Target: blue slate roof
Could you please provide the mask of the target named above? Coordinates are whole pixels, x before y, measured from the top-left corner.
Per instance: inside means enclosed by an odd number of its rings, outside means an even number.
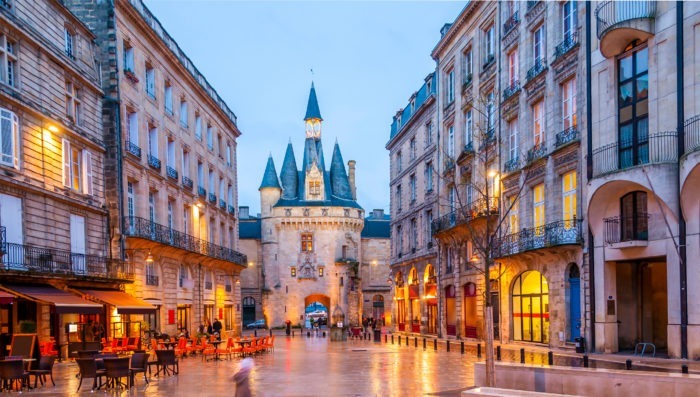
[[[307,107],[306,114],[304,120],[315,119],[323,120],[321,116],[319,107],[313,82],[312,81]]]
[[[277,175],[272,156],[270,155],[268,159],[267,165],[264,174],[262,182],[259,189],[268,188],[276,188],[281,189]]]
[[[352,193],[343,160],[338,143],[336,142],[333,153],[331,162],[330,173],[331,184],[333,195],[339,198],[352,200]]]
[[[240,219],[239,228],[239,239],[261,239],[261,219],[252,217],[245,219]]]
[[[365,218],[364,226],[361,232],[361,238],[383,238],[390,239],[390,215],[384,215],[382,219],[378,219],[371,216]]]
[[[297,198],[298,182],[298,172],[292,145],[290,141],[287,148],[281,171],[280,177],[283,189],[282,198],[287,199],[292,199]]]
[[[421,108],[426,101],[437,94],[437,76],[435,73],[431,73],[426,77],[425,82],[415,94],[413,105],[409,102],[393,119],[391,126],[390,137],[390,141],[394,138],[411,119]]]

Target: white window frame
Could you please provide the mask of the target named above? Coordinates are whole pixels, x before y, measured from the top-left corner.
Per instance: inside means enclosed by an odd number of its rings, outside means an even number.
[[[146,92],[151,98],[155,99],[155,71],[154,67],[147,63],[145,65],[145,88]]]
[[[491,24],[484,32],[484,44],[485,56],[484,63],[485,65],[492,56],[495,60],[495,24]]]
[[[433,189],[433,171],[434,173],[433,165],[432,161],[430,161],[426,163],[425,175],[426,183],[426,191],[430,193]]]
[[[80,93],[80,89],[76,87],[74,83],[67,81],[65,85],[66,107],[66,114],[71,121],[76,125],[80,125],[81,117],[80,119],[81,108]]]
[[[158,131],[157,127],[153,126],[152,125],[149,129],[148,135],[149,139],[149,155],[157,159],[159,158],[158,151]]]
[[[509,87],[514,87],[518,80],[519,72],[518,51],[517,47],[508,53],[508,83]]]
[[[571,38],[577,30],[577,1],[568,1],[562,4],[562,27],[563,39]]]
[[[409,178],[410,194],[410,198],[411,202],[415,202],[415,201],[417,197],[417,182],[415,174],[411,174]]]
[[[454,158],[455,154],[455,142],[454,129],[454,125],[450,125],[448,128],[448,132],[447,151],[447,155],[452,158]]]
[[[190,173],[190,155],[189,151],[188,151],[183,148],[182,149],[182,168],[181,172],[183,177],[188,177],[189,179]]]
[[[18,169],[20,168],[19,145],[19,124],[17,115],[5,108],[0,108],[0,164]],[[5,144],[9,139],[9,144]],[[4,151],[9,148],[9,152]]]
[[[139,135],[138,116],[138,112],[129,112],[127,116],[127,125],[129,142],[134,145],[139,146]]]
[[[125,39],[123,42],[123,49],[124,67],[124,71],[127,71],[133,73],[135,72],[134,55],[134,49]]]
[[[195,138],[200,141],[202,140],[202,119],[201,117],[198,113],[195,117]]]
[[[537,28],[537,29],[533,31],[533,40],[532,38],[533,46],[533,63],[537,65],[537,62],[544,62],[545,58],[545,46],[544,23]]]
[[[213,128],[209,125],[207,125],[206,133],[207,145],[207,146],[209,150],[213,150],[214,149],[213,140]]]
[[[91,195],[94,193],[93,188],[93,172],[92,155],[90,151],[73,147],[68,139],[62,138],[62,157],[63,169],[62,177],[64,186],[70,189],[86,194]]]
[[[0,80],[1,82],[10,86],[16,86],[17,55],[16,57],[17,49],[17,45],[14,41],[9,39],[6,34],[0,34],[0,61],[1,65],[0,74]]]
[[[455,98],[454,81],[454,67],[447,72],[447,77],[446,81],[447,85],[446,90],[447,99],[447,103],[449,104],[453,102]]]
[[[545,184],[541,183],[533,187],[532,193],[533,201],[533,226],[536,230],[541,227],[545,225],[545,192],[544,185]]]
[[[508,134],[509,132],[508,139],[509,143],[508,147],[509,153],[509,160],[516,161],[518,157],[519,144],[518,129],[518,118],[511,120],[508,124]]]
[[[65,54],[74,60],[75,56],[74,50],[75,48],[74,43],[75,43],[73,31],[72,33],[68,28],[64,28],[64,36],[65,44],[64,46]]]
[[[533,125],[533,147],[537,147],[545,143],[544,134],[544,100],[539,100],[532,105]]]
[[[188,105],[187,101],[183,99],[180,103],[180,123],[182,127],[187,128],[188,128]]]
[[[576,105],[576,76],[562,83],[562,109],[563,129],[566,130],[570,128],[574,128],[577,126]]]
[[[171,115],[173,114],[173,97],[172,92],[173,94],[173,88],[170,82],[167,80],[164,84],[164,107],[166,112]]]

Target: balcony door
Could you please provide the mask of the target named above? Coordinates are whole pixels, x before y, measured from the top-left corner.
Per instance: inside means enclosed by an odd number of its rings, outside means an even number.
[[[6,232],[5,239],[6,243],[15,244],[19,246],[6,246],[6,254],[2,256],[2,263],[11,266],[24,266],[23,241],[23,233],[22,200],[18,197],[2,194],[0,194],[0,224],[6,228]]]
[[[648,102],[648,93],[649,89],[648,78],[648,49],[644,48],[640,50],[632,50],[618,59],[618,119],[619,125],[618,152],[619,170],[649,162]]]
[[[647,196],[646,192],[640,191],[635,191],[625,195],[620,199],[621,207],[621,237],[620,241],[648,240],[648,224],[647,201]]]
[[[85,274],[87,273],[85,256],[86,252],[85,221],[84,217],[72,214],[70,216],[71,257],[72,271],[75,274]]]

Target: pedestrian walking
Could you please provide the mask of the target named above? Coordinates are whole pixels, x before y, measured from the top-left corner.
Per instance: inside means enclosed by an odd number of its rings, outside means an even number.
[[[237,372],[233,375],[233,379],[236,385],[235,397],[251,397],[252,395],[250,390],[249,379],[250,372],[254,365],[253,359],[248,357],[241,360],[238,366]]]

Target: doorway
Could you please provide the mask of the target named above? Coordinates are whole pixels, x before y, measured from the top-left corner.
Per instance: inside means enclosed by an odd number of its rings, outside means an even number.
[[[247,296],[243,298],[242,303],[242,326],[246,327],[246,325],[255,321],[256,320],[255,305],[255,298]]]
[[[469,282],[463,286],[464,300],[464,321],[465,327],[464,332],[464,336],[468,338],[477,338],[478,334],[477,330],[478,324],[477,307],[476,284]]]
[[[545,343],[549,343],[549,307],[548,284],[544,276],[539,271],[527,271],[518,276],[514,281],[512,294],[513,326],[513,339],[517,341]]]
[[[581,318],[580,295],[580,272],[576,264],[572,263],[569,269],[568,276],[569,290],[568,288],[569,316],[569,341],[574,341],[574,339],[581,336]]]

